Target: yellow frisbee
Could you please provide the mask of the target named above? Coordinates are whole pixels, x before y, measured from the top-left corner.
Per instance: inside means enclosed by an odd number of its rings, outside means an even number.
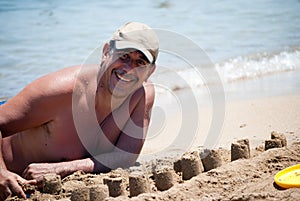
[[[275,183],[279,186],[283,188],[291,188],[295,187],[300,188],[300,164],[296,164],[298,165],[291,166],[277,173],[274,178]]]

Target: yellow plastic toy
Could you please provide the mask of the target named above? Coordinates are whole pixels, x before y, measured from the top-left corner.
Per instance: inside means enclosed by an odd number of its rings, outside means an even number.
[[[295,187],[300,188],[300,164],[296,164],[298,165],[291,166],[282,170],[275,175],[274,180],[277,185],[283,188],[291,188]]]

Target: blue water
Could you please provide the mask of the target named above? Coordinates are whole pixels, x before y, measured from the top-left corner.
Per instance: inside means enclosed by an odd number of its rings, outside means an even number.
[[[118,27],[129,21],[136,21],[143,22],[154,28],[166,29],[183,35],[189,38],[205,51],[216,65],[224,80],[229,81],[260,76],[271,73],[298,70],[300,65],[300,0],[277,1],[265,0],[240,1],[194,0],[185,1],[157,0],[123,1],[119,0],[109,1],[90,1],[76,0],[70,1],[48,0],[43,1],[37,0],[12,1],[8,0],[0,0],[0,7],[0,97],[10,97],[16,94],[27,84],[38,77],[45,74],[65,67],[82,63],[94,48],[104,43]],[[158,62],[168,61],[176,66],[176,61],[164,59],[163,53]],[[189,75],[188,71],[182,73]]]

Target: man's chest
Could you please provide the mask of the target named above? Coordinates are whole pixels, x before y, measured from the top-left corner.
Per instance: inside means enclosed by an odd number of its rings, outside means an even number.
[[[112,114],[108,114],[102,121],[99,125],[99,120],[93,120],[89,117],[86,119],[80,121],[76,120],[72,117],[62,117],[58,118],[54,121],[48,123],[46,127],[43,129],[44,135],[48,135],[48,145],[54,153],[60,155],[66,160],[72,160],[81,158],[86,157],[89,155],[96,155],[104,153],[111,152],[114,148],[120,136],[121,131],[118,127],[117,123],[115,122]]]

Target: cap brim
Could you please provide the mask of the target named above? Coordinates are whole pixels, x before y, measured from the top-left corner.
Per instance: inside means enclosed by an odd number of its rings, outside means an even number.
[[[152,55],[149,50],[148,50],[144,47],[136,43],[128,41],[115,41],[115,48],[118,49],[128,49],[130,48],[138,50],[142,52],[146,57],[149,61],[150,63],[154,63],[154,59]]]

